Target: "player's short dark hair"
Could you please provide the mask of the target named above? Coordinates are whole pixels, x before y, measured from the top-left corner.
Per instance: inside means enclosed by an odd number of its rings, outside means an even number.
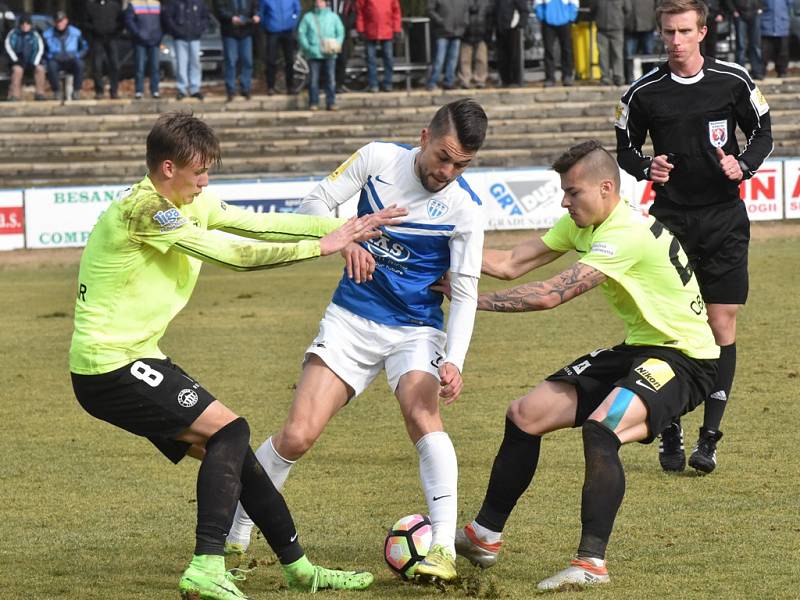
[[[221,151],[219,141],[211,127],[201,120],[193,116],[192,112],[174,112],[164,114],[159,117],[148,135],[146,145],[146,161],[149,171],[155,171],[164,160],[173,160],[180,168],[190,164],[193,160],[198,159],[204,164],[212,163],[218,165],[221,161]]]
[[[454,131],[463,149],[469,152],[476,152],[483,144],[485,137],[488,123],[488,119],[482,107],[476,102],[468,97],[444,105],[435,114],[428,127],[431,137],[436,138]]]
[[[656,17],[657,29],[661,32],[661,17],[665,14],[680,14],[685,12],[694,11],[697,13],[697,24],[699,29],[706,25],[707,20],[709,13],[708,5],[702,0],[661,0],[656,8]]]
[[[560,174],[566,173],[579,162],[586,160],[588,172],[595,174],[598,179],[611,179],[614,183],[618,193],[620,186],[619,168],[615,159],[603,146],[598,140],[591,139],[580,143],[571,147],[558,158],[552,165],[553,170]]]

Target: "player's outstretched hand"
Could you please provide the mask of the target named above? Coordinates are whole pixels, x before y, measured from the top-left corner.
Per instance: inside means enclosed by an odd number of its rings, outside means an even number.
[[[446,362],[439,367],[440,384],[441,386],[439,396],[443,399],[445,406],[453,403],[459,396],[463,388],[463,380],[459,369],[452,363]]]
[[[345,259],[345,262],[348,278],[353,279],[356,283],[360,283],[372,280],[372,274],[375,269],[375,260],[372,254],[357,243],[350,243],[340,252]]]
[[[364,221],[365,231],[373,230],[386,225],[395,225],[403,222],[400,218],[408,214],[407,208],[399,208],[395,203],[374,213],[364,215],[359,219]],[[363,239],[357,237],[355,241],[365,241],[378,235],[364,235]]]
[[[320,239],[320,255],[325,256],[340,251],[352,242],[359,242],[378,237],[382,234],[378,227],[389,225],[401,223],[400,217],[404,216],[409,212],[404,208],[399,208],[395,205],[391,205],[379,211],[360,217],[352,217],[339,228]]]
[[[446,272],[437,282],[430,286],[430,289],[435,292],[439,292],[443,294],[451,301],[451,291],[452,293],[450,282],[449,272]]]
[[[669,179],[671,170],[675,167],[673,164],[669,162],[668,156],[663,154],[654,157],[651,163],[649,171],[649,179],[657,183],[666,183]]]
[[[716,153],[720,163],[721,168],[726,177],[732,181],[738,182],[742,179],[744,174],[738,161],[735,156],[726,154],[721,148],[717,148]]]

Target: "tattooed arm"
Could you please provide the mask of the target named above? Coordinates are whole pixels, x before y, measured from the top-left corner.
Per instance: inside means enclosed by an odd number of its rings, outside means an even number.
[[[546,281],[526,283],[509,289],[486,294],[479,295],[478,302],[478,310],[502,312],[521,312],[550,309],[568,301],[583,293],[588,291],[606,281],[606,275],[591,266],[577,262],[562,272]]]

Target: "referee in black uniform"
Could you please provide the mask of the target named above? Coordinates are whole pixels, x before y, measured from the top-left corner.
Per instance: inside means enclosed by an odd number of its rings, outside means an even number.
[[[769,110],[766,100],[742,66],[702,56],[699,46],[706,34],[707,5],[700,0],[663,0],[656,10],[657,23],[668,55],[667,62],[635,81],[622,97],[616,116],[617,158],[620,166],[639,180],[653,180],[656,198],[650,212],[673,232],[685,250],[698,279],[716,342],[721,348],[717,381],[705,403],[704,422],[688,463],[700,472],[709,473],[716,467],[716,444],[721,438],[720,424],[733,383],[736,360],[735,332],[738,307],[746,302],[748,291],[749,216],[739,194],[739,183],[754,174],[773,149]],[[686,463],[681,425],[678,421],[663,431],[659,459],[664,471],[683,471]],[[645,156],[641,150],[649,131],[655,157]],[[746,138],[745,150],[740,150],[735,134],[737,125]]]

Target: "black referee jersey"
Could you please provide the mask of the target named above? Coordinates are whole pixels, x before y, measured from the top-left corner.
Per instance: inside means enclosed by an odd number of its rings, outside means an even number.
[[[655,155],[668,155],[674,168],[666,185],[654,185],[656,202],[685,206],[703,206],[739,200],[738,184],[728,179],[721,170],[716,152],[718,147],[739,159],[745,178],[750,178],[772,151],[773,145],[768,104],[744,68],[736,64],[705,57],[702,70],[692,77],[679,77],[671,72],[667,63],[649,72],[633,83],[623,96],[617,108],[615,119],[618,163],[623,169],[640,180],[647,179],[652,157],[643,155],[642,148],[649,131]],[[735,133],[737,124],[747,139],[744,151],[740,152]]]

